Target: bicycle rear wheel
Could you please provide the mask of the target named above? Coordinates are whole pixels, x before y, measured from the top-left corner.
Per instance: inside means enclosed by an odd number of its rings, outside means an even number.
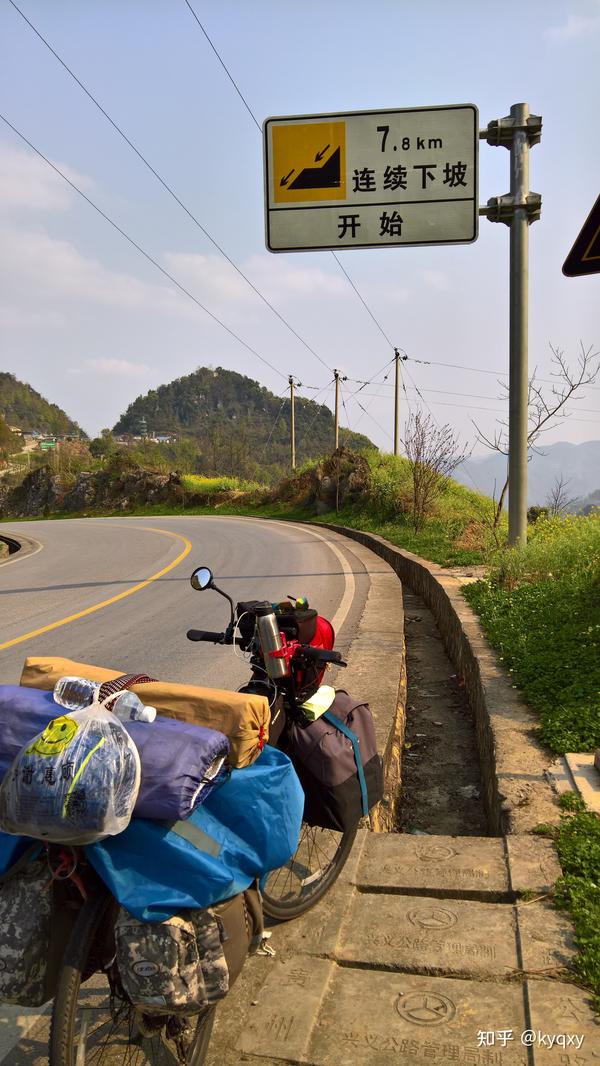
[[[104,923],[112,920],[109,911],[112,898],[106,890],[89,899],[82,909],[67,947],[54,1002],[50,1033],[49,1066],[203,1066],[214,1021],[215,1006],[210,1006],[201,1014],[190,1019],[186,1027],[165,1019],[166,1025],[149,1016],[140,1016],[134,1007],[111,986],[105,973],[92,973],[96,965],[96,944]]]
[[[317,903],[335,882],[347,860],[354,842],[358,827],[358,822],[352,827],[342,832],[312,827],[303,822],[298,847],[294,855],[287,864],[269,874],[263,893],[263,910],[269,917],[283,921],[298,917]]]

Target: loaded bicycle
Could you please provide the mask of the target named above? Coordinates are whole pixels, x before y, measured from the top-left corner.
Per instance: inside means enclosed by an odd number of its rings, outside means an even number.
[[[254,885],[214,908],[225,933],[223,946],[231,983],[238,976],[253,938],[260,939],[262,909],[270,917],[281,921],[296,917],[315,905],[335,882],[352,848],[360,818],[381,796],[381,761],[374,751],[374,734],[366,706],[321,684],[328,664],[346,665],[333,647],[335,636],[331,624],[310,608],[305,599],[290,597],[279,605],[260,600],[235,603],[216,585],[209,567],[198,567],[191,576],[191,585],[198,590],[214,589],[230,602],[230,621],[224,632],[189,630],[188,639],[239,648],[247,660],[251,675],[240,691],[267,698],[270,710],[268,743],[292,757],[304,789],[304,816],[296,852],[288,862],[268,874],[260,889]],[[49,1065],[57,1066],[203,1066],[211,1034],[217,1002],[212,1000],[191,1014],[145,1011],[126,988],[118,965],[115,928],[119,921],[119,904],[82,847],[47,843],[29,868],[40,883],[33,890],[51,886],[51,905],[67,945],[60,960],[48,960],[58,971],[51,994],[54,998],[50,1032]],[[340,738],[356,761],[357,781],[330,789],[312,776],[310,758],[303,763],[302,750],[319,748],[315,735],[326,748],[328,737]],[[341,702],[341,709],[324,711],[318,700],[326,690]],[[348,723],[359,729],[367,766],[362,767],[357,739]]]

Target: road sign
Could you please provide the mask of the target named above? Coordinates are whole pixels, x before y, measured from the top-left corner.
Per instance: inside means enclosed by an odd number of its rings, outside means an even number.
[[[572,277],[600,272],[600,195],[594,205],[562,268],[562,272],[567,276]]]
[[[473,104],[464,105],[291,117],[268,118],[264,124],[266,219],[266,245],[272,252],[409,245],[469,243],[478,236],[478,110]]]

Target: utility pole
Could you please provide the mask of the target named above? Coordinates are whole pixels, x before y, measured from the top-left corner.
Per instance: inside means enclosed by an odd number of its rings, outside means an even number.
[[[339,379],[340,375],[337,369],[334,369],[335,389],[335,450],[337,451],[339,444]]]
[[[290,396],[291,410],[290,434],[291,444],[291,468],[292,472],[296,470],[295,436],[295,409],[294,386],[294,379],[292,375],[289,375]]]
[[[394,455],[399,455],[399,449],[400,403],[400,391],[401,387],[400,370],[400,363],[401,359],[405,361],[408,357],[406,355],[401,356],[398,349],[395,347],[395,405],[394,428]]]
[[[541,217],[541,195],[529,192],[529,149],[540,142],[542,121],[540,116],[530,114],[527,102],[511,106],[510,116],[492,122],[480,134],[491,146],[503,146],[510,150],[511,164],[510,194],[489,199],[487,207],[480,210],[491,221],[504,223],[510,227],[509,398],[509,544],[525,546],[527,536],[528,329],[528,226]]]

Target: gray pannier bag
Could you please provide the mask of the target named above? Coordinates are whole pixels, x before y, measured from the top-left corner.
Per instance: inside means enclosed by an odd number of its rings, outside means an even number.
[[[31,860],[31,853],[27,852],[0,880],[0,1001],[30,1007],[39,1007],[49,999],[47,984],[47,963],[50,946],[53,908],[49,869],[45,859]]]
[[[263,937],[262,911],[260,893],[253,887],[214,908],[185,911],[162,922],[142,922],[121,908],[115,926],[116,963],[123,989],[132,1003],[145,1015],[192,1015],[224,997],[239,974],[247,954],[256,950]]]

